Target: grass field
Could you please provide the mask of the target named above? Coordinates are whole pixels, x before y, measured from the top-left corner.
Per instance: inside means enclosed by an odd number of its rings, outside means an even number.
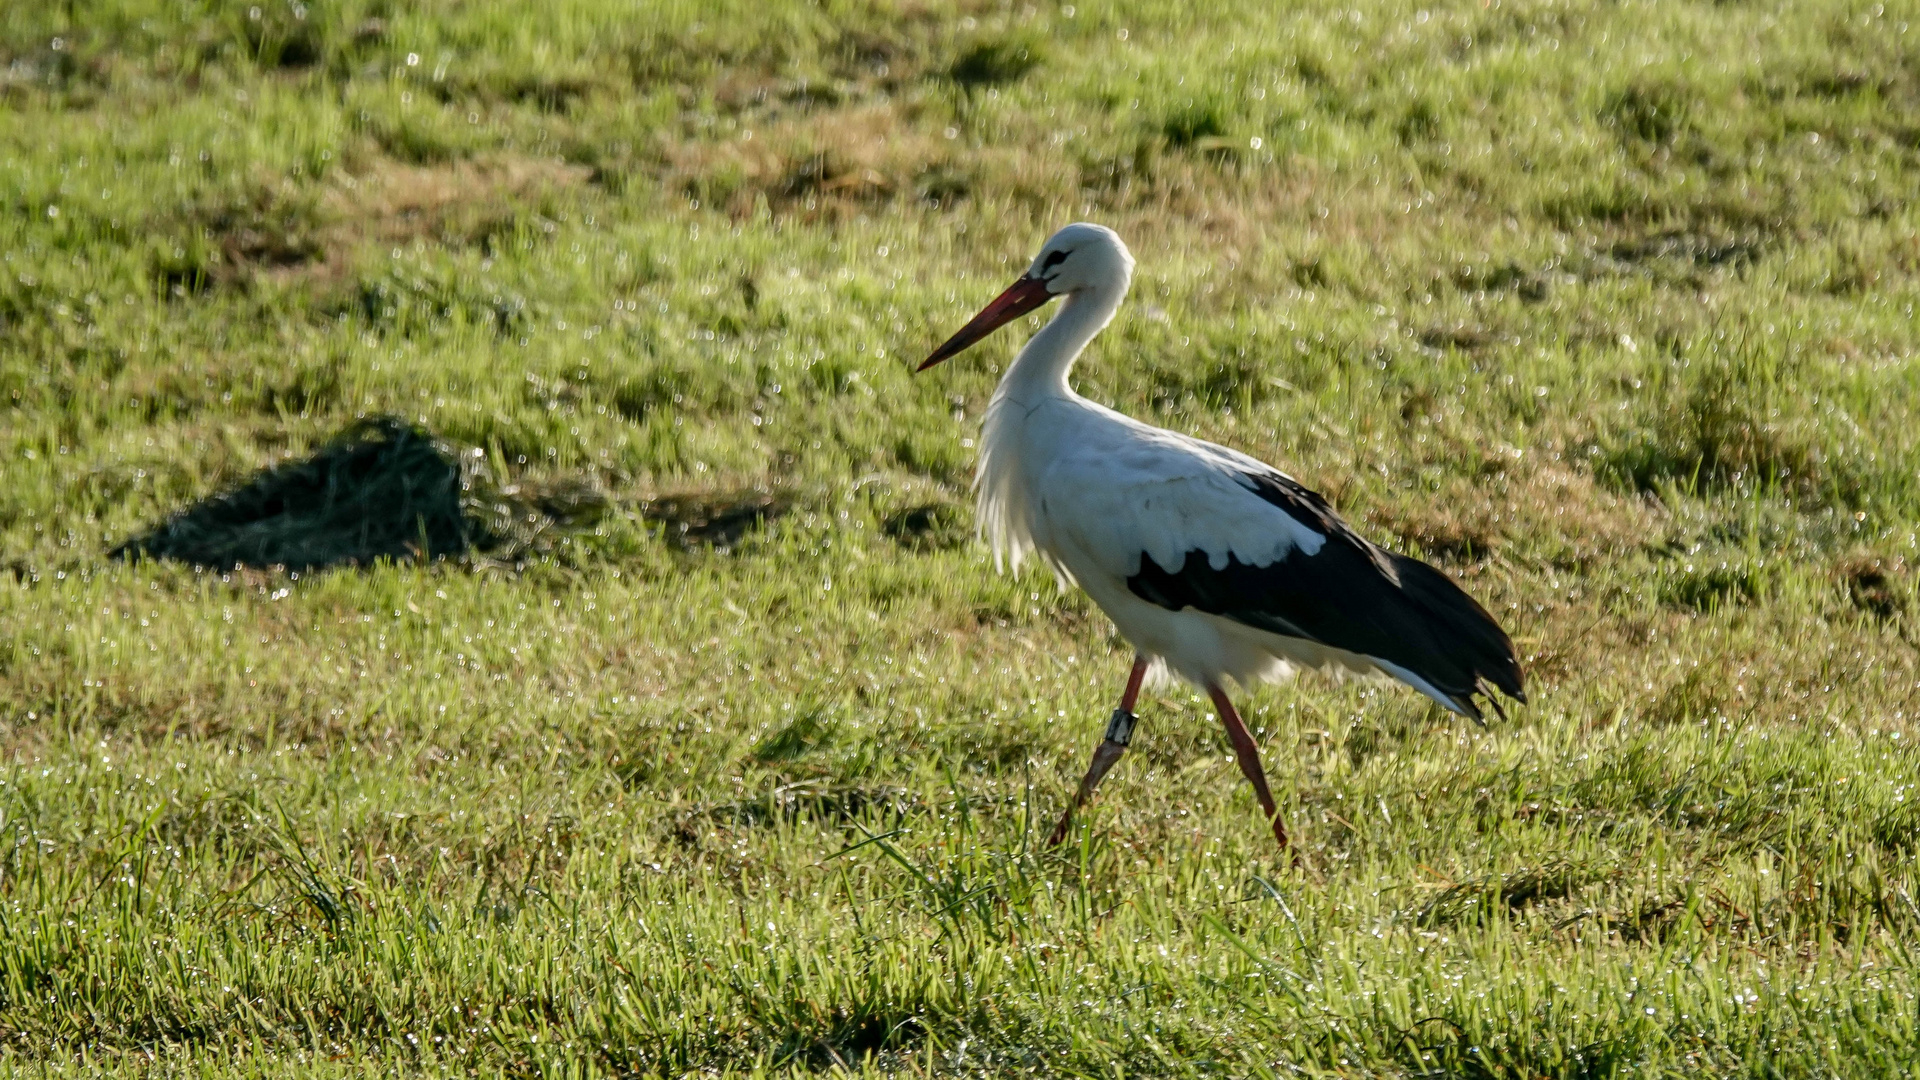
[[[1526,0],[1432,4],[906,0],[553,0],[537,8],[494,0],[69,0],[0,6],[0,1072],[204,1076],[781,1074],[1550,1077],[1902,1075],[1920,1059],[1920,649],[1920,329],[1920,15],[1899,3]],[[1311,677],[1246,698],[1303,865],[1281,864],[1206,704],[1184,688],[1148,694],[1140,737],[1062,851],[1038,848],[1112,708],[1130,656],[1096,609],[1037,570],[1001,577],[971,536],[972,438],[1020,327],[925,377],[910,366],[998,290],[1056,226],[1083,218],[1117,227],[1141,260],[1131,302],[1079,372],[1089,397],[1269,459],[1321,490],[1371,537],[1443,564],[1508,625],[1525,657],[1534,704],[1480,730],[1400,688]],[[514,524],[513,542],[467,558],[299,573],[112,558],[108,552],[183,507],[387,414],[436,432]]]

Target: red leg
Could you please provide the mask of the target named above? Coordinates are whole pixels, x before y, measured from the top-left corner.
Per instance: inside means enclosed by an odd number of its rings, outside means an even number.
[[[1276,839],[1283,850],[1289,848],[1289,839],[1280,817],[1261,764],[1257,746],[1225,692],[1217,686],[1209,686],[1208,692],[1223,722],[1241,770],[1253,787],[1267,819],[1270,823]]]
[[[1123,754],[1130,740],[1135,720],[1134,709],[1148,663],[1144,656],[1137,655],[1121,702],[1111,718],[1105,738],[1095,750],[1089,770],[1081,782],[1076,796],[1066,809],[1048,841],[1048,846],[1056,846],[1065,839],[1075,811],[1088,800],[1107,773]]]
[[[1144,656],[1136,655],[1119,709],[1131,713],[1135,711],[1137,700],[1149,662]]]

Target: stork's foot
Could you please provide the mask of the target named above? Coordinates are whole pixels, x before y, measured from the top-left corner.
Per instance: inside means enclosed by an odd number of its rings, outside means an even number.
[[[1087,802],[1111,768],[1123,755],[1130,741],[1137,719],[1133,711],[1147,668],[1147,658],[1136,655],[1121,703],[1112,714],[1103,740],[1094,752],[1089,769],[1079,786],[1076,795],[1063,814],[1048,840],[1048,847],[1057,846],[1066,839],[1075,811]]]
[[[1112,766],[1122,757],[1126,749],[1126,743],[1107,738],[1102,741],[1094,752],[1088,772],[1081,782],[1075,797],[1065,810],[1048,841],[1048,847],[1056,846],[1066,839],[1075,811],[1086,803]]]

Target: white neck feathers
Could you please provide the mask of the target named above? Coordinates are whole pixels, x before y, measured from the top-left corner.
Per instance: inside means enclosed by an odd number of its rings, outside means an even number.
[[[1057,314],[1026,343],[1001,381],[995,397],[1033,404],[1045,398],[1071,395],[1067,380],[1073,364],[1092,339],[1111,322],[1125,296],[1128,284],[1124,279],[1114,284],[1080,289],[1066,295]]]

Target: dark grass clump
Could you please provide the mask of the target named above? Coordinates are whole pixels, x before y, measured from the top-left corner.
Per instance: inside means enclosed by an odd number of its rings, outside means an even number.
[[[1669,569],[1659,581],[1657,592],[1662,602],[1674,607],[1709,612],[1729,605],[1752,604],[1764,599],[1773,586],[1774,573],[1767,568],[1765,560],[1737,559],[1712,565],[1703,560],[1697,565],[1690,561],[1681,568]]]
[[[1854,606],[1878,619],[1891,620],[1903,614],[1908,606],[1905,584],[1907,569],[1905,561],[1898,557],[1884,558],[1873,555],[1860,555],[1845,560],[1837,570]]]
[[[345,565],[364,566],[384,559],[409,561],[460,555],[497,546],[500,538],[469,513],[471,482],[456,453],[422,429],[390,416],[359,421],[307,459],[268,468],[237,488],[198,502],[112,551],[113,556],[162,558],[222,569],[244,566],[305,571]]]
[[[1633,83],[1609,95],[1600,112],[1601,122],[1627,138],[1654,145],[1670,145],[1687,127],[1695,110],[1695,96],[1689,88],[1677,82],[1656,80]]]
[[[1160,133],[1168,145],[1179,148],[1192,147],[1210,148],[1213,141],[1225,138],[1229,127],[1228,113],[1222,103],[1213,100],[1189,101],[1185,105],[1172,110],[1161,120]]]
[[[791,508],[791,501],[783,496],[764,491],[751,490],[729,494],[716,495],[703,493],[664,497],[651,501],[640,509],[645,519],[662,527],[664,538],[677,549],[690,550],[703,545],[722,551],[730,551],[751,532],[766,522],[782,515]]]
[[[957,57],[947,72],[953,82],[969,91],[990,86],[1002,85],[1018,81],[1046,60],[1045,51],[1037,40],[1022,38],[1008,38],[977,41]]]
[[[1429,927],[1463,924],[1480,925],[1489,919],[1498,904],[1515,914],[1533,905],[1572,898],[1585,886],[1606,879],[1608,869],[1555,858],[1541,866],[1520,869],[1512,873],[1452,885],[1422,908],[1415,918],[1419,925]]]
[[[947,502],[935,502],[918,505],[895,512],[882,520],[882,532],[910,550],[948,550],[965,544],[972,535],[970,516],[966,508]]]

